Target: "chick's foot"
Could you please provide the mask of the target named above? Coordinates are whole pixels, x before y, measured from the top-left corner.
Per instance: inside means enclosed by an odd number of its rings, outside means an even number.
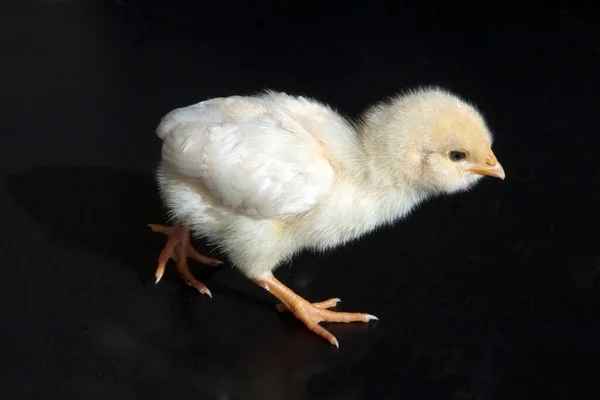
[[[164,273],[166,265],[171,258],[176,262],[178,272],[184,281],[189,285],[194,287],[201,293],[212,297],[210,290],[201,282],[194,278],[187,265],[187,258],[191,258],[203,264],[213,266],[222,264],[222,261],[208,257],[195,250],[190,242],[189,230],[181,224],[173,226],[166,226],[154,224],[148,224],[153,232],[157,232],[165,234],[169,238],[158,259],[158,265],[155,274],[157,284],[160,281]]]
[[[290,311],[300,320],[306,325],[306,327],[335,346],[339,348],[339,342],[331,333],[318,324],[321,322],[367,322],[379,319],[373,315],[362,313],[337,312],[326,309],[336,306],[340,299],[334,298],[325,301],[312,304],[295,293],[273,277],[263,280],[254,280],[254,282],[268,291],[280,300],[283,303],[275,305],[278,311]]]

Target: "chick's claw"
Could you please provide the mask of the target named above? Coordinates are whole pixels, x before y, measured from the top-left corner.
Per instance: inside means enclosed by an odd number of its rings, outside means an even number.
[[[362,313],[334,312],[326,309],[336,306],[341,300],[338,298],[334,298],[321,302],[311,304],[306,300],[295,293],[271,275],[265,279],[254,279],[253,281],[279,299],[283,303],[275,305],[278,311],[290,311],[294,316],[305,324],[308,329],[326,340],[335,346],[339,348],[339,342],[333,335],[319,324],[321,322],[340,322],[344,323],[355,322],[366,322],[379,319],[373,315]]]
[[[175,260],[178,272],[184,281],[189,285],[195,288],[202,294],[212,297],[210,290],[201,282],[196,279],[189,270],[187,263],[187,258],[191,258],[203,264],[215,266],[223,263],[219,260],[205,256],[194,249],[190,242],[189,234],[189,230],[180,224],[171,227],[162,225],[150,224],[149,226],[153,232],[157,232],[165,234],[168,238],[168,240],[158,259],[158,265],[155,274],[157,284],[164,274],[167,262],[171,259]]]
[[[305,324],[307,328],[331,343],[333,345],[339,348],[339,342],[333,335],[319,324],[321,322],[339,322],[343,323],[356,322],[368,322],[371,320],[378,320],[378,318],[369,314],[360,313],[337,312],[324,309],[326,307],[318,306],[338,299],[331,299],[326,302],[312,304],[304,300],[300,300],[290,306],[294,315]]]

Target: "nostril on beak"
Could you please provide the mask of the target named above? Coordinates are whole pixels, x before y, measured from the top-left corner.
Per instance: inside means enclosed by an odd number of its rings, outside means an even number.
[[[492,167],[496,165],[497,164],[497,160],[490,148],[488,151],[488,154],[485,161],[487,165]]]

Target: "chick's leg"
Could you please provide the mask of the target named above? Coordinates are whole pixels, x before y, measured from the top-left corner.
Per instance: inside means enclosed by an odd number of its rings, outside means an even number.
[[[155,274],[157,284],[160,281],[164,273],[166,265],[171,258],[175,260],[179,274],[187,284],[194,287],[201,293],[212,297],[210,290],[201,282],[195,279],[188,267],[187,262],[187,258],[191,258],[201,263],[213,266],[222,264],[221,260],[214,259],[206,256],[195,250],[190,242],[189,230],[181,224],[169,227],[161,225],[149,224],[152,231],[165,234],[168,238],[168,240],[158,259],[158,265]]]
[[[371,320],[378,320],[378,318],[372,315],[363,313],[356,313],[338,312],[327,310],[327,308],[334,307],[341,299],[334,298],[318,303],[310,303],[306,300],[295,293],[271,275],[270,279],[254,280],[254,282],[278,298],[283,303],[276,306],[279,311],[289,310],[312,331],[339,348],[338,340],[328,331],[318,324],[321,322],[368,322]]]

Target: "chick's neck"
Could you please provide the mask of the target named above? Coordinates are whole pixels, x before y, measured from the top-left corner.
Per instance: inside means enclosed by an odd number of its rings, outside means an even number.
[[[435,190],[428,187],[427,182],[423,175],[423,169],[418,156],[418,149],[409,143],[408,136],[401,127],[389,122],[386,108],[379,108],[367,114],[356,127],[357,137],[357,154],[354,164],[351,169],[352,180],[374,192],[386,192],[392,194],[424,198],[435,194]]]
[[[353,198],[352,212],[357,220],[365,219],[364,230],[368,231],[381,224],[391,223],[405,215],[421,202],[435,194],[419,182],[420,176],[413,166],[400,161],[407,158],[401,156],[402,149],[398,149],[394,152],[392,144],[387,142],[383,131],[375,131],[370,125],[362,125],[357,127],[357,137],[355,153],[351,161],[346,164],[341,175],[346,183],[341,185],[338,193],[334,196],[339,202],[344,203],[344,198]],[[408,174],[417,172],[411,178]]]

